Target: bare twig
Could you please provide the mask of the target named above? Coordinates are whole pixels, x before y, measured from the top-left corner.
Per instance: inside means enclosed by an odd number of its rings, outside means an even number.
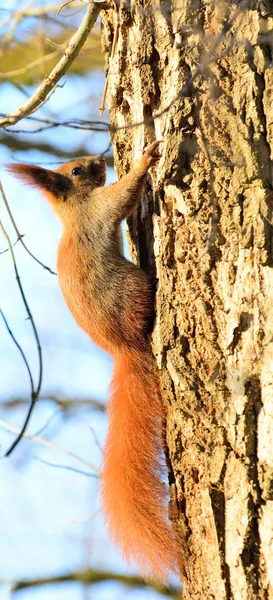
[[[26,439],[31,440],[39,444],[46,446],[50,448],[66,455],[76,460],[86,467],[93,471],[98,475],[101,474],[99,470],[87,461],[75,454],[69,451],[55,443],[42,437],[26,433],[22,433],[24,434],[20,436]],[[20,430],[16,427],[8,423],[4,420],[0,418],[0,426],[5,430],[10,432],[19,434]]]
[[[95,443],[100,451],[101,453],[102,451],[102,447],[99,441],[96,433],[93,427],[90,424],[89,428],[93,436]]]
[[[149,583],[139,576],[118,574],[113,572],[97,571],[88,569],[83,572],[77,572],[61,575],[54,577],[43,578],[16,582],[13,586],[12,593],[23,589],[56,583],[60,584],[69,581],[76,581],[91,585],[99,582],[108,581],[114,581],[119,582],[127,586],[157,590],[156,591],[166,597],[172,598],[175,600],[181,599],[181,588],[166,587],[160,583],[154,582],[149,582]]]
[[[63,9],[64,8],[70,4],[74,2],[74,0],[68,0],[60,6],[59,7],[56,13],[57,17]]]
[[[0,228],[8,243],[13,263],[16,279],[23,302],[32,326],[33,331],[37,346],[38,355],[39,367],[38,381],[36,389],[32,388],[31,401],[30,406],[21,431],[7,452],[5,456],[8,456],[15,448],[24,434],[40,392],[42,380],[43,365],[42,362],[42,354],[39,337],[37,331],[35,323],[28,304],[26,299],[20,278],[12,246],[8,235],[4,228],[2,223],[0,220]],[[0,182],[0,192],[4,198],[4,191]]]
[[[9,252],[9,248],[6,248],[6,249],[0,252],[0,255],[4,254],[8,252]],[[19,238],[17,238],[17,240],[12,244],[12,248],[13,246],[14,248],[19,241]],[[20,237],[24,237],[23,235]]]
[[[38,133],[47,129],[63,126],[81,130],[96,131],[107,131],[113,134],[119,131],[132,129],[146,125],[152,124],[155,120],[160,118],[170,110],[178,100],[192,93],[195,80],[200,76],[204,74],[207,68],[228,54],[228,49],[224,54],[213,56],[213,54],[222,40],[224,39],[226,34],[230,29],[236,19],[248,2],[250,0],[244,0],[224,26],[222,31],[213,42],[208,52],[205,54],[201,63],[196,69],[192,75],[175,96],[162,110],[140,121],[116,127],[103,121],[90,121],[78,119],[72,119],[65,121],[54,121],[46,119],[37,119],[37,121],[45,124],[45,127],[35,129],[31,133]],[[23,118],[34,119],[27,113],[15,118],[13,122],[8,120],[18,113],[9,116],[5,115],[0,122],[0,127],[6,127],[14,124]],[[29,133],[29,130],[19,129],[6,130],[15,133]],[[230,47],[236,42],[233,39],[233,43]]]
[[[52,394],[46,395],[39,395],[39,402],[53,402],[60,406],[61,410],[65,413],[81,409],[90,409],[95,410],[101,412],[105,412],[105,404],[97,400],[90,398],[61,398],[56,395]],[[1,401],[1,408],[8,410],[23,406],[27,404],[28,402],[27,398],[13,397],[6,400]]]
[[[62,411],[62,407],[59,405],[56,410],[52,413],[44,424],[36,431],[35,435],[38,436],[42,434],[49,426],[56,417],[59,416]]]
[[[88,523],[95,517],[100,513],[100,509],[97,509],[86,518],[78,519],[72,519],[70,522],[73,524],[86,524]]]
[[[79,41],[82,46],[88,34],[86,28],[90,31],[95,22],[100,10],[100,6],[96,5],[92,9],[89,7],[86,16],[78,30],[71,40],[67,51],[69,54],[69,61],[66,60],[67,53],[65,52],[64,56],[45,81],[36,91],[33,96],[14,113],[0,120],[0,127],[5,127],[16,124],[18,121],[27,116],[37,108],[66,71],[68,67],[77,55],[79,50],[71,52],[72,40],[75,45],[75,39]],[[215,51],[230,29],[238,16],[250,0],[243,0],[228,21],[225,24],[220,34],[212,42],[208,52],[203,57],[202,61],[190,78],[182,88],[170,102],[161,110],[155,114],[141,121],[118,127],[111,127],[104,123],[102,125],[113,132],[117,131],[130,129],[152,123],[157,119],[166,114],[177,101],[191,93],[193,83],[199,76],[204,74],[208,66],[218,61],[221,56],[213,56]],[[85,25],[87,20],[90,25]]]
[[[59,3],[49,5],[37,7],[27,7],[23,9],[14,11],[9,11],[11,14],[3,20],[0,24],[0,29],[7,26],[13,21],[15,23],[9,28],[13,30],[12,31],[12,35],[13,35],[17,27],[23,19],[28,18],[36,18],[47,17],[51,13],[55,14],[59,7]],[[73,8],[76,9],[83,7],[81,1],[75,1]],[[9,40],[10,38],[10,29],[9,31]]]
[[[1,308],[0,309],[0,313],[5,324],[6,328],[14,343],[18,349],[21,355],[26,367],[29,376],[31,389],[31,396],[33,397],[35,392],[34,388],[34,384],[32,374],[26,357],[22,348],[17,340],[14,335],[8,324],[7,320]]]
[[[46,270],[48,270],[51,274],[56,275],[58,274],[52,270],[47,266],[43,264],[40,260],[35,257],[27,247],[22,239],[23,237],[19,232],[8,203],[5,192],[4,191],[1,182],[0,183],[0,189],[2,196],[4,202],[10,218],[14,228],[18,237],[18,239],[26,251],[32,258]]]
[[[66,161],[74,159],[77,156],[84,156],[90,153],[90,149],[85,147],[84,142],[78,144],[73,146],[73,150],[69,148],[61,149],[53,144],[55,140],[53,136],[48,136],[48,142],[41,142],[35,139],[35,150],[41,151],[45,154],[53,155],[56,157],[56,161],[49,160],[39,161],[39,165],[47,166],[56,165],[54,168]],[[0,146],[2,142],[5,147],[10,149],[12,153],[16,151],[22,151],[25,155],[28,150],[33,149],[33,140],[25,138],[21,140],[18,135],[15,138],[14,132],[11,134],[5,133],[3,137],[0,134]],[[106,158],[107,166],[113,167],[113,156],[107,156]],[[104,154],[109,151],[107,147],[101,154]],[[27,162],[25,158],[23,162]]]
[[[75,473],[83,475],[86,477],[98,479],[98,475],[84,471],[68,465],[64,465],[53,463],[49,461],[39,458],[41,457],[33,456],[32,458],[37,461],[41,463],[54,468],[66,470],[71,471]]]
[[[93,4],[88,6],[85,16],[77,31],[72,37],[61,59],[51,72],[43,81],[28,101],[22,104],[16,111],[0,121],[0,127],[5,127],[9,125],[13,125],[26,116],[30,114],[40,106],[44,101],[63,75],[66,73],[69,67],[77,56],[88,36],[96,21],[101,7]]]
[[[44,124],[44,127],[40,127],[32,131],[23,129],[10,129],[7,127],[5,127],[5,131],[15,133],[28,133],[26,134],[37,133],[50,129],[62,126],[67,127],[74,129],[85,130],[89,131],[110,132],[114,133],[119,129],[103,121],[89,121],[81,119],[71,119],[63,121],[60,120],[56,121],[44,118],[39,118],[31,116],[23,117],[29,120]],[[8,115],[1,113],[0,112],[0,116],[4,118],[8,118]]]
[[[3,73],[2,71],[0,74],[0,80],[8,80],[13,77],[18,77],[16,76],[22,75],[26,73],[30,70],[56,57],[60,54],[61,50],[55,50],[50,53],[46,55],[40,57],[28,64],[24,67]]]

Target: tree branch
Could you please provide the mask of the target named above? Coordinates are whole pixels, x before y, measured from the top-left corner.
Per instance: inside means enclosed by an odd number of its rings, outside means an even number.
[[[87,461],[75,454],[69,451],[55,443],[40,436],[25,433],[20,437],[24,437],[26,439],[32,440],[40,444],[48,447],[64,454],[78,461],[86,467],[93,471],[98,475],[101,474],[99,470]],[[11,425],[4,420],[0,418],[0,427],[7,431],[19,434],[20,430],[18,428]]]
[[[51,138],[48,143],[42,142],[35,140],[35,149],[46,154],[54,155],[62,160],[39,162],[39,165],[46,164],[47,166],[51,164],[56,165],[64,161],[75,158],[75,156],[85,156],[90,154],[90,149],[87,149],[82,143],[74,147],[73,150],[61,149],[53,145],[53,141]],[[19,136],[15,136],[13,131],[9,134],[3,130],[0,134],[0,144],[12,150],[12,152],[26,152],[33,149],[33,140],[29,139],[20,140]],[[114,168],[113,160],[113,156],[105,156],[107,167]],[[109,148],[108,148],[103,152],[107,152]],[[27,132],[31,135],[31,131]],[[25,158],[23,162],[27,162]]]
[[[55,50],[50,53],[42,56],[36,59],[25,66],[21,68],[10,71],[0,73],[0,80],[3,80],[7,81],[11,78],[14,77],[18,77],[18,75],[26,74],[27,72],[44,63],[56,57],[60,54],[60,50]]]
[[[29,100],[21,105],[16,111],[0,121],[0,127],[4,127],[16,124],[19,121],[26,116],[37,110],[46,99],[48,95],[55,87],[61,78],[66,72],[79,53],[96,21],[100,11],[100,7],[93,4],[88,6],[88,8],[84,18],[77,31],[72,37],[61,59],[48,76],[36,90]]]
[[[46,401],[54,402],[66,413],[73,410],[86,409],[84,408],[95,410],[102,412],[105,412],[105,404],[97,400],[90,398],[71,398],[60,398],[53,394],[49,395],[39,396],[39,402]],[[3,410],[10,410],[16,408],[24,406],[30,402],[27,398],[14,397],[0,403]]]
[[[46,270],[50,272],[51,274],[56,275],[58,274],[52,270],[38,259],[28,248],[25,244],[23,240],[23,236],[20,234],[14,219],[7,200],[6,196],[2,187],[0,183],[0,188],[3,200],[13,226],[16,232],[18,239],[26,251],[31,257],[34,261],[35,261]]]
[[[1,221],[0,222],[0,227],[8,243],[13,263],[16,279],[19,289],[29,320],[30,320],[37,346],[39,370],[38,375],[38,381],[36,389],[32,389],[31,398],[31,402],[22,428],[15,440],[5,455],[7,456],[12,452],[19,442],[23,435],[25,431],[29,421],[40,392],[42,381],[43,366],[42,359],[42,352],[39,338],[34,320],[25,296],[18,270],[13,250],[8,234],[7,234]],[[0,189],[3,199],[5,196],[4,191],[0,181]]]
[[[153,589],[155,590],[164,596],[177,600],[181,597],[181,589],[175,588],[168,588],[154,582],[147,583],[143,578],[136,576],[128,576],[105,571],[98,571],[87,569],[86,571],[70,573],[53,577],[43,578],[26,581],[22,580],[17,582],[13,585],[12,592],[14,593],[20,590],[32,587],[36,587],[44,585],[55,584],[74,581],[84,584],[93,584],[106,581],[116,581],[128,586]]]

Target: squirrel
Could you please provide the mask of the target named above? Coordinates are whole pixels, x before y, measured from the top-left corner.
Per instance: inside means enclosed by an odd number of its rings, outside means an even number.
[[[114,370],[111,385],[111,396],[108,403],[109,425],[103,456],[101,479],[102,508],[110,536],[128,562],[134,558],[145,577],[167,583],[169,571],[178,572],[178,547],[167,514],[167,493],[164,481],[164,467],[162,431],[165,423],[165,415],[159,388],[159,378],[149,344],[148,331],[153,308],[153,295],[149,277],[134,264],[125,259],[121,251],[120,222],[132,213],[139,201],[149,168],[156,164],[160,157],[158,147],[160,142],[156,141],[149,145],[137,164],[118,182],[105,187],[106,173],[105,159],[101,155],[79,158],[63,165],[54,171],[27,164],[11,164],[7,168],[25,183],[42,191],[63,224],[64,231],[58,249],[57,269],[60,286],[67,305],[78,324],[94,342],[114,357]]]

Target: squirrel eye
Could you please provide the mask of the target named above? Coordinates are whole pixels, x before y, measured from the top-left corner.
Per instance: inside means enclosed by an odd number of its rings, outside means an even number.
[[[78,167],[74,167],[71,172],[73,176],[77,176],[78,175],[82,172],[83,168],[80,166],[76,166]]]

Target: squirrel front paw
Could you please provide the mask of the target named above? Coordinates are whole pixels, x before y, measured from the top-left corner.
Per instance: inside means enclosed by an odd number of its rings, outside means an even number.
[[[147,167],[148,168],[149,168],[157,163],[161,157],[161,155],[158,149],[159,144],[163,142],[161,141],[154,141],[147,147],[143,155],[143,159],[146,159]]]

